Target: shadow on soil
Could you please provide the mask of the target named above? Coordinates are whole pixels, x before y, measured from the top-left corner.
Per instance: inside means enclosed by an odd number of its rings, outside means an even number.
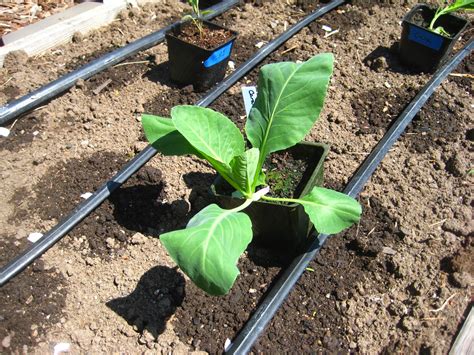
[[[178,199],[169,203],[163,198],[164,194],[163,190],[164,184],[162,181],[152,184],[139,184],[121,188],[115,192],[109,199],[113,206],[113,214],[115,219],[119,225],[131,231],[147,234],[157,237],[161,234],[168,231],[185,227],[190,218],[206,206],[214,201],[208,191],[215,174],[192,172],[182,176],[187,186],[192,189],[189,198],[189,203],[183,199]]]
[[[126,297],[118,298],[107,302],[107,306],[123,318],[141,334],[145,329],[156,338],[165,330],[166,322],[182,302],[185,294],[185,281],[182,275],[176,271],[176,268],[172,268],[161,266],[157,266],[146,272],[140,279],[134,291]]]
[[[376,72],[389,71],[396,73],[408,74],[415,74],[419,73],[406,67],[400,63],[398,55],[398,51],[399,43],[395,41],[390,48],[382,46],[379,46],[369,54],[363,59],[363,63],[368,67]]]
[[[179,85],[178,85],[171,80],[169,72],[169,60],[161,63],[151,65],[149,70],[145,75],[146,78],[153,82],[158,82],[164,85],[168,86],[173,89],[178,89],[184,87]]]

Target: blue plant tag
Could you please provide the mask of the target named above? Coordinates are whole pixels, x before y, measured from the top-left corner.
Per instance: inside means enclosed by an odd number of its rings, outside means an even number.
[[[221,62],[229,57],[232,49],[233,43],[233,41],[212,53],[203,63],[206,68],[208,68],[212,66]]]
[[[409,40],[416,42],[434,50],[438,51],[441,47],[443,43],[443,39],[442,37],[431,32],[426,30],[421,29],[417,27],[411,26],[409,30],[409,37],[408,35]]]

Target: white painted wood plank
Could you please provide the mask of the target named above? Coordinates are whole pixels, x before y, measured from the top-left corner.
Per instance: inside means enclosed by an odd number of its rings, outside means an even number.
[[[73,20],[76,16],[102,5],[101,3],[91,2],[85,2],[74,6],[54,15],[48,17],[44,19],[20,29],[9,33],[3,36],[2,38],[4,45],[7,45],[13,43],[18,40],[25,38],[45,29],[64,22]]]
[[[474,355],[474,307],[471,307],[469,314],[464,323],[462,328],[455,341],[448,355]]]
[[[76,5],[58,14],[56,14],[12,33],[7,34],[3,40],[5,45],[0,48],[0,67],[2,67],[5,56],[10,52],[17,50],[24,50],[30,56],[38,55],[48,50],[71,40],[72,36],[77,32],[85,33],[91,30],[105,25],[111,22],[121,10],[125,9],[130,0],[109,0],[105,4],[92,2],[87,2]]]

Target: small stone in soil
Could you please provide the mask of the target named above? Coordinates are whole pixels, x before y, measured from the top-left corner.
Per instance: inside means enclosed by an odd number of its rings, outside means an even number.
[[[38,232],[34,232],[29,234],[28,239],[30,242],[35,243],[41,238],[42,238],[43,234]]]
[[[0,136],[4,137],[8,137],[10,134],[10,130],[4,127],[0,127]]]
[[[382,249],[382,253],[390,255],[395,255],[396,253],[397,252],[393,249],[389,247],[383,247]]]
[[[70,344],[68,343],[57,343],[54,347],[53,354],[55,355],[70,351]]]
[[[6,335],[8,336],[4,337],[1,344],[2,344],[2,347],[7,348],[9,348],[11,343],[11,337],[10,335]]]

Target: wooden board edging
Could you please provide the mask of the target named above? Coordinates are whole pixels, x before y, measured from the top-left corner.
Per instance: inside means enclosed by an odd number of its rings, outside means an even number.
[[[3,65],[5,56],[12,51],[23,50],[29,57],[38,55],[50,49],[62,44],[69,42],[75,33],[79,32],[84,34],[91,30],[104,26],[113,21],[113,20],[121,10],[125,9],[130,5],[135,6],[143,4],[147,2],[157,2],[161,0],[104,0],[103,3],[93,2],[84,2],[67,9],[60,13],[48,17],[33,24],[27,26],[19,30],[9,33],[2,37],[4,45],[0,47],[0,69]]]
[[[470,355],[474,354],[474,307],[472,304],[469,314],[466,319],[448,355]]]

